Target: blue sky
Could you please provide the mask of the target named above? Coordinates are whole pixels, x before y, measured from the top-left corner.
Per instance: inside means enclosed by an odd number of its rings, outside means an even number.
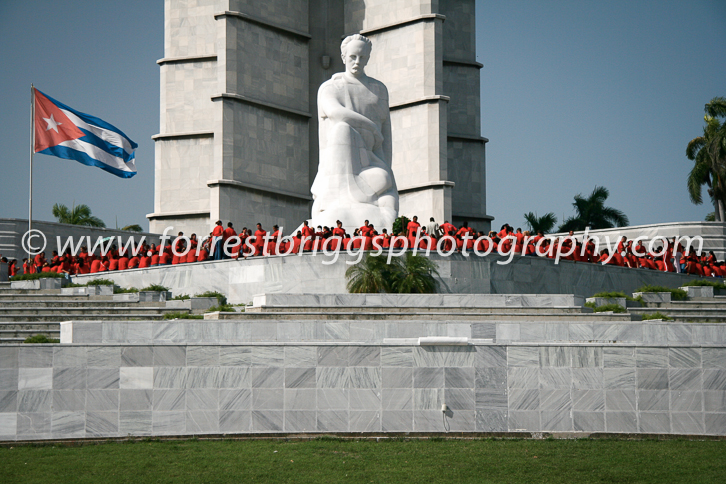
[[[559,220],[571,214],[573,195],[590,193],[597,184],[610,189],[609,204],[627,213],[632,224],[701,220],[712,207],[691,205],[684,184],[692,163],[684,155],[687,142],[702,132],[704,104],[716,96],[726,96],[726,1],[539,1],[509,0],[505,2],[477,1],[477,57],[481,63],[482,135],[487,137],[487,205],[497,227],[505,222],[523,227],[523,212],[555,212]],[[127,181],[75,162],[35,155],[34,219],[52,220],[52,203],[85,203],[111,227],[135,223],[148,227],[145,215],[153,211],[154,144],[150,137],[159,130],[159,70],[155,61],[163,56],[163,1],[126,0],[122,2],[77,0],[72,1],[0,0],[0,92],[2,203],[0,217],[28,217],[29,90],[31,82],[56,99],[115,124],[137,142],[137,176]]]

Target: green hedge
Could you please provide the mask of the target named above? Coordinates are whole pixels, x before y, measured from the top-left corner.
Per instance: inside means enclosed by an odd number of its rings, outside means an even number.
[[[60,274],[53,272],[40,272],[42,273],[26,274],[22,274],[10,277],[9,281],[37,280],[45,278],[64,278],[65,276],[64,274]]]
[[[670,292],[672,300],[679,301],[685,301],[687,298],[687,292],[683,290],[674,288],[670,288],[663,286],[649,285],[645,285],[633,292],[653,293],[664,292]]]

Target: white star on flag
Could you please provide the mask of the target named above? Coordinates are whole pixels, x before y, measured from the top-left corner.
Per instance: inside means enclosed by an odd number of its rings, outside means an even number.
[[[46,129],[46,131],[52,129],[57,133],[59,132],[57,126],[61,125],[64,123],[56,122],[54,119],[53,114],[51,114],[50,118],[43,118],[47,123],[48,125]]]

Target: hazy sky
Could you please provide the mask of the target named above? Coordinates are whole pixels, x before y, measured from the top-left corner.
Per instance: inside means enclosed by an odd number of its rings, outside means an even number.
[[[496,227],[506,222],[523,227],[525,211],[555,212],[559,221],[572,213],[571,201],[576,193],[589,194],[597,184],[610,189],[609,204],[627,213],[632,224],[701,220],[713,207],[691,205],[684,184],[692,163],[684,157],[688,141],[702,132],[704,104],[716,96],[726,96],[726,1],[510,1],[477,1],[477,56],[481,64],[482,133],[487,139],[487,207]],[[43,155],[35,155],[34,219],[53,220],[50,209],[54,203],[85,203],[111,227],[136,223],[149,227],[145,214],[153,212],[154,144],[150,137],[159,131],[159,69],[155,61],[163,56],[163,0],[89,1],[0,0],[0,123],[0,162],[3,184],[0,217],[28,217],[29,99],[31,83],[59,101],[115,124],[140,145],[136,153],[138,175],[128,181],[76,162]]]

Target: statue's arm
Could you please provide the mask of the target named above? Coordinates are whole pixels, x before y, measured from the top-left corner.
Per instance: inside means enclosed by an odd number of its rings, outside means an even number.
[[[387,111],[387,115],[381,129],[383,138],[383,152],[385,157],[385,161],[390,167],[392,164],[392,142],[391,125],[390,112]]]
[[[325,117],[335,122],[344,122],[358,129],[365,129],[377,133],[378,129],[374,122],[362,115],[342,105],[335,94],[333,86],[322,86],[318,94],[318,104],[320,116]]]

